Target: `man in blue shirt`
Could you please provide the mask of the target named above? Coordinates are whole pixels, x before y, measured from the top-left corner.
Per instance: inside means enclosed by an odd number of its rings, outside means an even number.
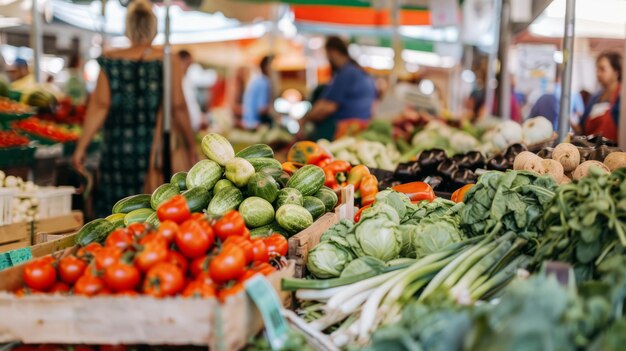
[[[373,79],[359,66],[350,58],[347,46],[340,37],[329,37],[325,45],[326,53],[334,75],[331,81],[314,104],[310,112],[302,119],[300,123],[311,122],[315,123],[315,130],[310,137],[314,140],[323,138],[332,140],[339,122],[353,119],[367,121],[371,118],[373,104],[376,98],[376,91]]]
[[[270,73],[272,56],[265,56],[260,63],[261,74],[250,81],[244,93],[243,100],[243,117],[242,122],[245,129],[255,129],[262,123],[271,123],[269,116],[269,111],[271,103],[271,82],[269,77]]]

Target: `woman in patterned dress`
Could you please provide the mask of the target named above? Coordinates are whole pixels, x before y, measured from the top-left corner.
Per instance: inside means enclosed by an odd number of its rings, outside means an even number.
[[[157,32],[157,20],[152,10],[152,6],[147,0],[134,0],[129,7],[126,19],[126,36],[132,41],[129,48],[106,53],[98,59],[101,69],[94,92],[90,99],[83,128],[83,133],[77,144],[72,160],[73,166],[82,172],[86,150],[97,131],[102,128],[104,137],[100,167],[100,176],[95,195],[95,214],[100,217],[108,215],[116,201],[127,196],[144,192],[144,181],[150,162],[151,150],[157,122],[160,118],[163,92],[163,50],[153,48],[151,44]],[[182,87],[182,67],[177,61],[177,55],[173,55],[172,82],[173,127],[181,133],[190,159],[195,161],[195,141],[185,103]]]

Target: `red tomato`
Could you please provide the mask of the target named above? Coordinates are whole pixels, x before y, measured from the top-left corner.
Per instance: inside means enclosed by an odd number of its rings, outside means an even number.
[[[84,275],[79,279],[74,286],[74,294],[79,295],[89,296],[93,296],[98,294],[105,288],[103,280],[97,277],[89,275]]]
[[[139,241],[139,245],[144,245],[150,242],[154,242],[155,241],[159,242],[162,246],[168,247],[168,243],[167,239],[160,235],[155,232],[152,232],[142,237]]]
[[[55,294],[53,293],[65,294],[69,293],[70,289],[70,286],[67,284],[63,282],[57,282],[50,288],[49,293]]]
[[[116,262],[105,269],[103,279],[107,287],[117,292],[135,289],[140,281],[140,274],[138,270],[135,266],[121,262]]]
[[[173,221],[177,223],[182,223],[189,219],[191,215],[189,207],[186,200],[184,196],[180,195],[177,195],[164,202],[158,207],[157,211],[157,215],[160,221],[163,222],[169,220]]]
[[[77,251],[76,256],[80,257],[84,257],[91,256],[95,255],[102,247],[99,243],[95,242],[93,242],[81,248]]]
[[[207,220],[207,216],[203,213],[193,213],[190,217],[190,219],[198,221],[205,220]]]
[[[122,255],[122,250],[117,247],[104,247],[95,254],[95,265],[97,270],[101,270],[105,269],[120,259]]]
[[[235,295],[243,291],[244,291],[244,286],[243,284],[238,282],[232,286],[218,291],[218,299],[223,302],[230,296]]]
[[[260,273],[266,276],[268,276],[277,270],[277,269],[270,264],[266,262],[255,262],[253,265],[252,269],[255,271]]]
[[[168,257],[168,251],[167,246],[164,239],[160,238],[156,240],[149,241],[143,244],[142,248],[135,257],[135,264],[142,272],[146,272],[158,263],[166,261]]]
[[[210,276],[210,274],[208,271],[204,271],[197,275],[194,280],[197,281],[201,281],[205,283],[206,284],[213,285],[213,281]]]
[[[250,230],[246,227],[245,227],[243,232],[242,237],[247,238],[245,239],[250,239]]]
[[[110,233],[106,239],[105,244],[106,247],[117,247],[123,250],[129,247],[133,244],[133,235],[127,229],[123,228],[119,228]]]
[[[180,229],[175,238],[176,245],[181,253],[186,257],[191,259],[203,256],[213,246],[214,238],[212,230],[209,232],[206,227],[201,226],[197,221],[189,220],[180,225]]]
[[[192,277],[196,277],[202,273],[208,271],[209,263],[209,259],[208,255],[207,255],[196,258],[192,261],[190,265],[190,269]]]
[[[182,294],[183,297],[192,298],[205,298],[212,297],[216,296],[216,290],[214,286],[210,284],[206,284],[202,281],[191,281],[184,290]]]
[[[163,297],[175,295],[184,289],[185,281],[182,271],[175,265],[170,263],[163,262],[156,265],[149,270],[146,276],[143,287],[143,292],[149,295],[157,297]]]
[[[245,222],[243,218],[240,213],[234,210],[232,210],[227,213],[215,223],[213,227],[218,238],[219,238],[223,241],[230,236],[240,236],[244,235],[245,228]]]
[[[69,255],[65,257],[60,260],[58,267],[58,272],[62,281],[68,284],[74,284],[83,274],[87,266],[85,261],[77,257]]]
[[[258,272],[253,270],[249,270],[245,272],[238,280],[239,283],[243,283],[254,276],[260,272]]]
[[[136,236],[140,236],[144,234],[147,230],[147,227],[145,223],[140,223],[136,222],[129,225],[128,225],[126,229],[133,235]]]
[[[268,252],[271,257],[278,255],[282,256],[286,256],[288,252],[288,242],[286,238],[282,235],[278,233],[274,233],[268,237],[263,239],[267,247]]]
[[[23,275],[23,279],[27,287],[32,288],[32,289],[46,291],[52,287],[56,281],[57,276],[56,271],[49,259],[36,259],[25,264]]]
[[[175,251],[169,251],[168,254],[166,261],[175,265],[182,271],[184,275],[186,275],[188,270],[189,264],[186,258],[181,254]]]
[[[170,220],[166,220],[166,221],[160,223],[160,225],[157,231],[157,234],[165,239],[168,243],[172,243],[174,240],[176,234],[179,230],[179,226],[174,222]]]
[[[246,259],[244,250],[237,246],[233,245],[227,245],[229,246],[223,247],[221,253],[214,257],[210,263],[209,270],[212,280],[219,284],[232,280],[236,280],[245,273]]]
[[[223,247],[230,245],[235,245],[239,247],[244,251],[247,263],[253,262],[254,258],[253,245],[250,241],[241,236],[231,236],[227,237],[223,244]]]
[[[268,251],[267,246],[264,241],[263,238],[255,238],[251,240],[251,241],[253,249],[253,261],[266,262],[270,261],[269,260],[269,255]]]

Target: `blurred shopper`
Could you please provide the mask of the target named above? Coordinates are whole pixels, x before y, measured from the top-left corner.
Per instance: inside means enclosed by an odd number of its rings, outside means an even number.
[[[613,52],[605,52],[598,57],[596,63],[596,72],[597,78],[602,90],[591,98],[589,103],[586,108],[581,121],[584,135],[600,134],[605,137],[614,141],[618,141],[618,129],[620,110],[620,86],[622,78],[622,57],[619,53]]]
[[[243,124],[243,99],[247,84],[250,72],[248,67],[243,66],[238,68],[237,69],[231,83],[230,81],[227,89],[228,91],[227,96],[229,96],[229,100],[235,121],[235,125],[241,127]]]
[[[189,68],[193,63],[193,59],[188,50],[180,50],[178,55],[183,72],[184,75],[182,83],[184,96],[188,111],[192,128],[194,131],[198,131],[205,123],[202,112],[196,96],[196,88],[193,82],[193,78],[189,75]]]
[[[554,131],[558,131],[559,116],[560,112],[561,88],[562,90],[560,69],[557,71],[556,80],[553,91],[542,95],[537,100],[531,109],[528,116],[530,118],[538,116],[543,116],[552,122]],[[584,112],[585,108],[583,100],[580,94],[576,92],[572,92],[570,100],[570,124],[575,131],[577,130],[580,123],[580,119]]]
[[[98,59],[101,68],[94,93],[90,99],[81,137],[78,142],[72,160],[73,165],[80,171],[84,168],[85,153],[95,134],[102,127],[104,136],[100,170],[99,185],[95,195],[95,211],[97,216],[107,216],[117,200],[129,195],[149,192],[157,185],[163,183],[160,167],[162,160],[160,159],[162,124],[161,112],[163,91],[163,50],[153,48],[151,44],[157,32],[157,18],[153,12],[151,3],[145,0],[135,0],[129,5],[126,20],[126,36],[132,41],[129,48],[106,53]],[[173,56],[172,81],[173,132],[177,130],[183,135],[182,140],[177,140],[176,133],[172,134],[172,159],[173,170],[177,170],[176,163],[184,157],[193,162],[195,158],[195,142],[185,103],[182,86],[183,71],[177,56]],[[185,148],[180,150],[179,145]]]
[[[27,61],[22,58],[17,58],[13,64],[13,69],[9,73],[11,81],[11,90],[22,91],[34,85],[35,81],[34,75],[29,71],[29,67]]]
[[[334,73],[332,80],[306,116],[301,119],[301,123],[312,122],[316,125],[310,139],[317,140],[322,138],[332,139],[340,123],[348,123],[353,119],[363,124],[370,120],[372,113],[372,109],[376,96],[376,89],[373,78],[359,66],[349,55],[347,45],[341,38],[332,36],[327,39],[325,47],[328,60]]]
[[[84,103],[86,99],[86,86],[85,82],[83,78],[83,72],[82,67],[78,53],[73,53],[69,59],[67,73],[68,71],[68,78],[65,84],[64,91],[67,96],[71,98],[73,105],[80,105]]]
[[[270,74],[272,58],[271,56],[264,56],[259,65],[261,74],[251,80],[247,87],[243,96],[243,120],[242,118],[243,127],[247,129],[255,129],[261,124],[271,124],[270,110],[272,99],[272,94]]]

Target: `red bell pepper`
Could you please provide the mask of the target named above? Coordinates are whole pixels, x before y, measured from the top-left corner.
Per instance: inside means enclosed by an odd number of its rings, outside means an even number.
[[[465,195],[475,184],[467,184],[462,187],[458,189],[454,192],[453,193],[451,197],[451,201],[458,203],[463,202]]]
[[[424,182],[414,182],[398,185],[391,188],[394,190],[406,194],[412,202],[417,202],[425,200],[431,202],[435,199],[435,195],[433,190],[431,186]]]
[[[344,186],[347,178],[346,174],[351,170],[351,165],[347,161],[339,160],[331,161],[327,166],[323,168],[326,177],[325,184],[326,186],[334,190],[338,190],[342,186]]]
[[[355,223],[359,222],[362,215],[362,212],[367,209],[371,207],[371,204],[364,206],[359,209],[355,215],[354,220]]]

